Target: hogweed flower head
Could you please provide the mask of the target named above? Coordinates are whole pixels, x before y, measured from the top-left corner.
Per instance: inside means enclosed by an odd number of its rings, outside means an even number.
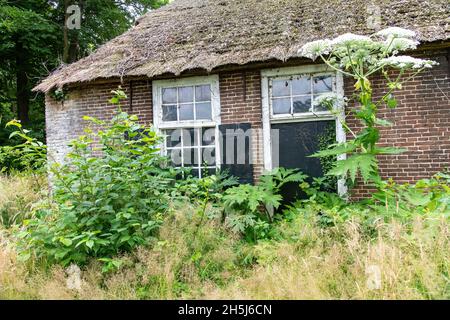
[[[332,107],[336,109],[339,108],[344,107],[347,102],[347,98],[340,96],[335,93],[326,93],[318,96],[314,98],[312,105],[315,107],[320,106],[324,106],[328,108]]]
[[[326,55],[330,53],[331,49],[331,42],[328,38],[323,40],[318,40],[306,43],[298,52],[301,56],[309,58],[313,60],[314,60],[321,55]]]
[[[384,43],[389,52],[396,52],[408,50],[412,50],[416,49],[419,43],[420,42],[407,38],[387,38]]]
[[[414,31],[398,27],[388,27],[375,33],[376,36],[380,36],[386,38],[393,38],[391,37],[400,38],[406,38],[411,39],[415,38],[416,34]]]
[[[366,36],[349,33],[347,33],[337,37],[330,42],[333,47],[338,46],[359,45],[369,44],[373,44],[373,40],[370,37]]]
[[[392,57],[381,59],[379,63],[382,66],[389,66],[400,69],[404,69],[408,68],[415,69],[430,68],[438,64],[436,61],[422,59],[416,58],[409,56],[392,56]]]

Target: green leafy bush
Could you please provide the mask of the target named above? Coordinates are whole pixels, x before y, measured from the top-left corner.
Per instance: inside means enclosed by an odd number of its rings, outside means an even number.
[[[24,239],[21,243],[22,256],[26,258],[33,253],[37,255],[65,265],[74,262],[81,264],[86,263],[89,257],[107,258],[145,243],[155,232],[169,206],[170,200],[170,190],[175,180],[176,171],[163,168],[167,160],[160,155],[157,146],[159,138],[153,130],[137,123],[137,118],[120,111],[108,122],[86,117],[84,118],[101,128],[98,133],[86,128],[86,134],[73,141],[65,165],[56,164],[52,167],[53,197],[56,207],[44,208],[36,213],[36,218],[26,221],[25,228],[19,235]]]
[[[15,120],[11,120],[6,124],[6,128],[16,128],[10,133],[9,138],[12,145],[6,146],[0,146],[0,173],[10,173],[14,171],[25,171],[38,172],[44,170],[47,159],[46,147],[43,143],[33,136],[31,130],[25,129],[19,121]]]
[[[271,225],[274,221],[273,210],[279,207],[283,199],[280,193],[283,185],[290,182],[302,182],[307,176],[294,170],[278,168],[262,176],[258,185],[251,185],[245,184],[234,187],[227,190],[223,198],[223,203],[227,217],[227,223],[234,231],[242,233],[248,241],[252,242],[272,236],[272,229]]]
[[[396,220],[406,224],[412,222],[417,216],[450,218],[450,175],[444,172],[437,174],[429,179],[422,179],[413,184],[397,184],[392,180],[381,182],[378,189],[367,198],[356,202],[349,202],[334,193],[322,191],[321,184],[321,179],[315,179],[312,185],[304,182],[299,185],[309,197],[304,200],[299,200],[285,211],[285,216],[290,218],[308,213],[314,212],[317,216],[319,224],[325,227],[335,226],[351,219],[356,219],[369,230],[374,228],[379,221],[388,222]]]

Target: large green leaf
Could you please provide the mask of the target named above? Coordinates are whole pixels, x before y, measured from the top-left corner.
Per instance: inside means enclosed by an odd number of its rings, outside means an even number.
[[[355,181],[359,171],[365,183],[366,182],[377,176],[377,161],[375,155],[371,154],[358,154],[350,156],[346,159],[337,161],[335,167],[330,170],[328,174],[337,176],[344,177],[348,175],[353,182]]]

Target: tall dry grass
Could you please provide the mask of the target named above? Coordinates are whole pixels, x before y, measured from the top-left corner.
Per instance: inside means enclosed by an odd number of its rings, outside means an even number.
[[[216,287],[231,281],[239,272],[236,266],[237,257],[234,248],[238,241],[237,237],[229,233],[218,223],[212,220],[205,220],[200,224],[201,219],[193,214],[194,208],[186,206],[170,215],[161,228],[159,240],[155,239],[150,248],[140,248],[133,253],[119,257],[124,264],[119,271],[107,274],[101,272],[101,264],[95,260],[81,271],[79,288],[72,289],[68,288],[69,271],[59,266],[47,268],[43,265],[24,264],[18,261],[16,253],[8,247],[12,243],[4,238],[5,245],[0,249],[0,299],[20,298],[41,299],[167,299],[200,297],[203,293],[203,287]]]
[[[290,238],[279,242],[263,242],[254,247],[246,246],[240,247],[239,242],[213,222],[209,222],[198,230],[197,239],[193,239],[192,234],[197,229],[196,221],[189,219],[181,212],[168,219],[162,228],[160,240],[154,243],[152,248],[141,248],[133,254],[122,257],[124,265],[119,271],[102,275],[100,263],[94,262],[81,271],[81,285],[79,289],[69,289],[67,282],[69,275],[65,269],[55,265],[47,270],[41,266],[21,264],[3,236],[0,254],[0,298],[51,299],[177,299],[181,298],[232,299],[450,299],[449,265],[450,257],[449,224],[443,220],[416,219],[412,225],[403,225],[399,223],[381,224],[377,226],[378,234],[373,240],[367,237],[358,223],[349,222],[335,228],[322,229],[304,220],[287,228]],[[369,281],[378,269],[381,276],[380,288],[370,287]],[[243,253],[254,255],[255,265],[247,266],[242,264]]]
[[[250,275],[236,281],[225,289],[214,288],[204,295],[209,298],[254,299],[450,299],[450,293],[450,247],[448,222],[442,219],[433,220],[417,218],[411,227],[395,223],[377,225],[378,235],[375,239],[368,239],[362,232],[360,225],[351,221],[337,228],[325,230],[306,224],[298,224],[298,239],[291,242],[286,241],[260,245],[258,258],[264,262],[255,267]],[[380,286],[373,285],[379,271]]]
[[[41,199],[45,198],[47,194],[47,186],[45,177],[38,175],[22,175],[18,174],[10,176],[0,175],[0,224],[4,227],[9,227],[14,224],[19,223],[24,219],[28,218],[34,205]]]
[[[72,275],[70,271],[59,266],[47,266],[44,261],[19,262],[15,248],[14,233],[0,225],[0,299],[182,299],[186,298],[229,299],[450,299],[450,235],[448,218],[419,217],[407,224],[398,222],[384,223],[379,221],[368,230],[367,226],[352,220],[334,227],[319,227],[314,219],[299,215],[294,220],[277,226],[281,239],[260,242],[256,245],[246,244],[215,220],[200,219],[197,213],[198,208],[183,204],[174,207],[171,214],[166,217],[158,238],[153,240],[149,247],[139,249],[132,253],[118,257],[122,262],[122,267],[117,271],[103,274],[100,262],[94,261],[83,268],[75,280],[76,286],[70,285]],[[46,185],[41,181],[36,183],[33,178],[19,177],[10,178],[0,177],[0,210],[8,209],[8,217],[15,217],[16,221],[30,214],[32,205],[46,197],[39,185]],[[373,287],[373,281],[380,271],[380,287]],[[208,208],[208,214],[214,213],[214,209]]]

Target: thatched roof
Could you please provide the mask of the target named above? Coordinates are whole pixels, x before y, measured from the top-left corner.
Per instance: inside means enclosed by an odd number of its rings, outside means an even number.
[[[98,79],[128,76],[144,76],[153,77],[168,73],[176,75],[188,70],[199,69],[210,71],[219,66],[250,63],[276,59],[284,61],[297,56],[298,49],[306,42],[325,37],[332,37],[348,32],[369,34],[376,30],[368,28],[366,16],[374,7],[367,7],[367,3],[374,3],[379,7],[381,15],[381,28],[392,26],[404,27],[417,31],[420,41],[431,42],[450,39],[450,7],[449,0],[378,0],[371,1],[350,0],[175,0],[170,4],[157,10],[152,11],[140,18],[138,24],[122,35],[108,42],[89,56],[71,65],[60,67],[34,89],[46,92],[55,87]]]

